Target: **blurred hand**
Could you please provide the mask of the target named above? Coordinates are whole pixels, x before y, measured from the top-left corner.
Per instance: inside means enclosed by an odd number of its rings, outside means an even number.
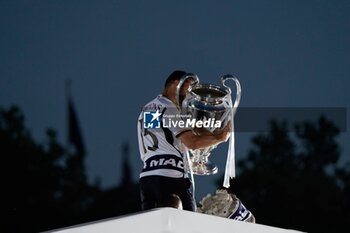
[[[221,140],[226,142],[229,138],[231,136],[232,126],[230,120],[224,128],[222,132],[222,133],[223,140]]]

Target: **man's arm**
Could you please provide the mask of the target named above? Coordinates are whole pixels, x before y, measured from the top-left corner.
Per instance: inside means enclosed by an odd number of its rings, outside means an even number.
[[[229,138],[231,129],[231,124],[227,124],[227,125],[220,133],[216,134],[211,133],[207,130],[204,134],[203,132],[199,135],[194,134],[192,131],[188,131],[181,133],[178,137],[185,145],[188,148],[193,150],[198,149],[205,148],[214,145],[218,144],[225,141]]]

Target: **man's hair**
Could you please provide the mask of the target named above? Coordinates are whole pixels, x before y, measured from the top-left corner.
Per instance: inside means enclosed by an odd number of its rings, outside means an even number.
[[[180,70],[176,70],[172,72],[166,80],[164,87],[166,88],[176,80],[180,80],[185,74],[188,74],[184,71]]]

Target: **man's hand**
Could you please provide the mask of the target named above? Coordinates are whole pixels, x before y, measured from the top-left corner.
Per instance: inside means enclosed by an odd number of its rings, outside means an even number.
[[[223,140],[218,139],[221,141],[222,141],[226,142],[229,138],[231,134],[232,126],[231,127],[231,122],[228,122],[227,124],[222,130],[219,135],[221,136],[219,137]]]

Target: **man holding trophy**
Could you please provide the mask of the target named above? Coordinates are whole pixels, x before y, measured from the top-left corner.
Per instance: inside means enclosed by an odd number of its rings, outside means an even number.
[[[170,116],[174,122],[180,117],[181,111],[179,107],[181,103],[176,100],[177,87],[181,78],[187,73],[183,71],[174,71],[166,80],[163,93],[147,104],[144,107],[139,117],[138,128],[138,139],[141,158],[144,163],[144,167],[140,175],[140,183],[142,207],[144,210],[158,207],[158,202],[171,194],[175,194],[180,197],[182,204],[184,210],[196,211],[196,204],[190,190],[191,182],[188,176],[189,169],[186,154],[186,149],[196,149],[208,147],[226,141],[230,134],[230,130],[229,125],[219,134],[208,133],[200,135],[194,134],[191,128],[170,127],[166,128],[162,127],[161,115]],[[184,99],[193,80],[189,79],[182,85],[180,92],[180,102]],[[152,117],[159,117],[153,120],[160,124],[155,127],[146,128],[144,124],[147,116],[146,113],[150,113]]]
[[[143,210],[159,207],[161,202],[172,195],[178,196],[181,201],[184,210],[197,211],[196,205],[193,195],[190,190],[193,183],[193,174],[202,175],[208,175],[217,173],[217,167],[208,160],[211,151],[219,144],[229,139],[233,128],[233,109],[238,106],[237,100],[233,106],[231,99],[231,90],[225,85],[225,81],[234,77],[223,77],[222,82],[223,86],[200,84],[197,75],[178,70],[171,73],[166,80],[163,92],[143,107],[138,119],[138,139],[140,155],[144,165],[140,175],[140,191]],[[229,148],[229,152],[224,185],[228,183],[234,172],[232,153],[233,142],[231,137]],[[201,212],[205,212],[202,207]]]

